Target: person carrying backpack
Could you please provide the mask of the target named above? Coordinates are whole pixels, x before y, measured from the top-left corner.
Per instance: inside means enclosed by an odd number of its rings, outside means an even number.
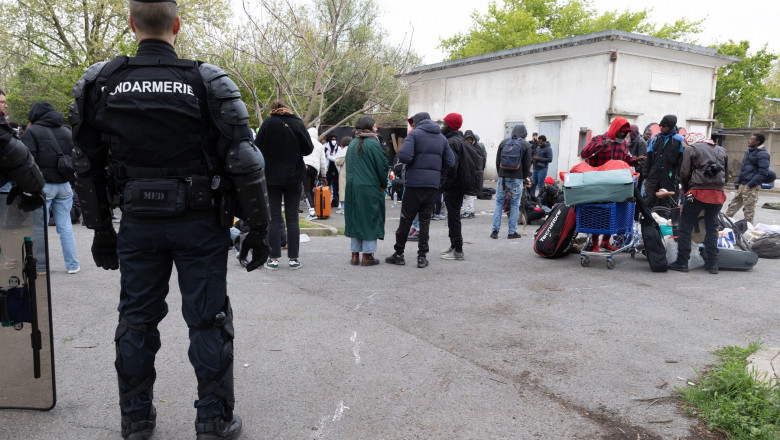
[[[516,231],[519,214],[519,205],[524,183],[530,183],[531,168],[532,164],[531,145],[526,141],[527,131],[525,124],[516,124],[512,131],[511,137],[504,140],[499,144],[496,159],[496,167],[499,177],[496,190],[496,203],[494,211],[491,238],[497,239],[500,228],[503,209],[503,204],[507,194],[510,193],[510,212],[507,239],[514,239],[522,237]]]
[[[447,139],[450,148],[456,159],[454,168],[448,170],[443,181],[444,199],[447,211],[447,223],[449,230],[450,246],[445,250],[441,251],[441,258],[447,260],[464,260],[463,241],[461,230],[460,208],[465,195],[477,195],[482,179],[482,159],[477,148],[467,143],[460,129],[463,122],[462,116],[457,113],[450,113],[444,117],[444,124],[442,128],[442,133]]]

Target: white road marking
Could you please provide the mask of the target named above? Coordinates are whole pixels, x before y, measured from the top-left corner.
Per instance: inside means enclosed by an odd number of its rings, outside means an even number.
[[[355,358],[355,363],[359,365],[361,358],[359,352],[362,341],[357,340],[357,332],[353,332],[352,336],[351,336],[350,340],[353,344],[353,349],[352,347],[353,354]]]

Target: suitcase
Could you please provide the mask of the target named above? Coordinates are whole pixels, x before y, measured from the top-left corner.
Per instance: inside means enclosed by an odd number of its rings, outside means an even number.
[[[758,255],[754,252],[740,249],[737,247],[732,248],[718,248],[718,269],[737,270],[751,270],[758,263]],[[703,253],[703,245],[700,245],[699,251]]]
[[[317,186],[314,191],[315,211],[316,216],[321,219],[326,219],[330,216],[331,212],[331,194],[329,186]]]
[[[563,184],[564,190],[564,197],[566,205],[576,205],[590,203],[623,202],[634,196],[634,186],[632,174],[629,169],[619,169],[618,170],[592,171],[577,173],[569,173],[565,175]]]

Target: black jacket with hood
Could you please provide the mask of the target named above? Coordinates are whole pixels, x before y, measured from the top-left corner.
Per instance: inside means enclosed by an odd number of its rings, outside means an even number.
[[[524,124],[517,124],[513,129],[511,135],[511,139],[518,139],[523,148],[522,166],[516,170],[501,169],[500,164],[501,155],[504,145],[510,140],[509,138],[504,140],[499,144],[496,159],[496,168],[499,177],[512,178],[518,178],[523,179],[530,178],[532,163],[532,157],[531,146],[525,138],[528,133]]]
[[[401,163],[406,164],[405,183],[406,187],[425,188],[440,188],[442,173],[455,165],[455,158],[450,149],[446,138],[442,135],[438,124],[431,120],[427,112],[416,113],[412,118],[415,125],[414,129],[409,132],[397,156]]]
[[[467,139],[470,137],[474,138],[474,144],[479,151],[483,159],[483,172],[485,168],[487,163],[487,152],[484,144],[480,142],[480,137],[471,130],[466,130],[464,134],[464,138]]]
[[[59,153],[55,150],[57,146],[64,155],[71,157],[74,145],[71,128],[63,123],[64,119],[63,114],[59,112],[49,103],[45,101],[37,101],[28,113],[28,119],[31,124],[21,137],[22,142],[29,148],[47,183],[64,183],[69,181],[58,172]]]

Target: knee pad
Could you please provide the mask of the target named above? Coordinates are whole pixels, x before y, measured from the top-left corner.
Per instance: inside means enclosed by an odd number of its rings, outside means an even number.
[[[146,325],[138,325],[130,323],[123,315],[120,315],[114,338],[115,342],[116,356],[115,365],[120,384],[120,405],[124,405],[132,399],[142,394],[147,394],[151,399],[153,396],[153,387],[156,377],[156,371],[152,363],[151,368],[139,375],[134,376],[125,371],[122,361],[122,356],[120,346],[120,340],[127,337],[130,330],[142,333],[144,338],[151,336],[155,338],[156,344],[151,350],[155,352],[160,348],[159,335],[157,331],[157,323]]]
[[[221,349],[220,368],[210,380],[199,381],[198,388],[198,396],[200,400],[211,394],[218,396],[224,402],[226,414],[231,417],[235,402],[233,380],[233,362],[234,358],[233,347],[234,331],[232,306],[231,308],[229,297],[226,297],[222,310],[217,314],[211,324],[201,327],[190,327],[194,330],[205,330],[220,329],[223,340],[223,345]],[[224,379],[225,387],[219,383]]]

